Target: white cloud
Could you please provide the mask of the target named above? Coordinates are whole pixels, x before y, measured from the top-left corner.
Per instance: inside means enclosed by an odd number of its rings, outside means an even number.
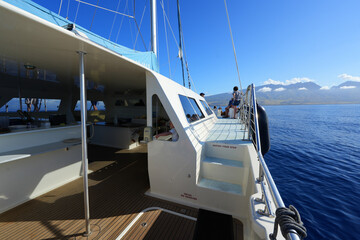
[[[330,87],[328,86],[324,86],[319,89],[321,90],[330,90]]]
[[[293,78],[289,80],[287,80],[284,82],[274,80],[269,78],[268,80],[264,82],[264,85],[270,84],[279,85],[289,85],[298,83],[313,82],[314,82],[314,80],[304,77],[302,78]]]
[[[285,88],[281,87],[282,88],[278,88],[274,90],[274,91],[278,92],[286,90]]]
[[[342,74],[338,75],[338,78],[340,78],[344,80],[347,80],[356,81],[360,82],[360,77],[354,76],[349,75],[344,73],[345,74]]]
[[[264,85],[270,84],[277,85],[284,85],[284,83],[283,82],[274,80],[269,78],[268,80],[264,82]]]
[[[298,83],[313,82],[315,81],[308,78],[293,78],[290,80],[286,80],[285,85],[288,85]]]
[[[302,90],[309,90],[307,88],[303,87],[302,88],[298,88],[298,90],[304,91]]]
[[[272,89],[268,87],[264,87],[260,89],[259,88],[258,92],[268,92],[272,91]]]
[[[355,86],[344,86],[340,87],[340,89],[353,89],[357,87]]]

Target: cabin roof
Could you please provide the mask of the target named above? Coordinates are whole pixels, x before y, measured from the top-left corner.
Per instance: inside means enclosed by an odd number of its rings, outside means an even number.
[[[100,36],[80,26],[76,25],[75,30],[81,34],[85,34],[88,39],[110,50],[122,55],[135,61],[152,70],[158,72],[159,70],[157,59],[155,54],[150,51],[146,52],[142,52],[138,51],[122,46]],[[38,17],[49,22],[61,27],[65,27],[69,24],[75,24],[67,19],[35,3],[30,0],[3,0],[6,2]]]
[[[149,56],[153,60],[152,53],[141,53],[121,46],[83,30],[87,37],[82,36],[73,31],[66,30],[62,25],[66,25],[69,21],[30,1],[26,0],[19,0],[11,1],[7,0],[5,2],[0,0],[0,32],[2,33],[0,37],[0,57],[3,61],[14,62],[13,67],[15,70],[19,65],[23,70],[23,65],[31,65],[39,69],[45,70],[56,74],[56,79],[63,83],[73,84],[79,77],[79,56],[78,51],[85,52],[85,78],[99,84],[124,92],[131,89],[133,91],[144,91],[146,83],[145,73],[152,70],[134,60],[140,56]],[[43,20],[46,16],[52,20],[47,19]],[[82,29],[80,26],[77,30]]]

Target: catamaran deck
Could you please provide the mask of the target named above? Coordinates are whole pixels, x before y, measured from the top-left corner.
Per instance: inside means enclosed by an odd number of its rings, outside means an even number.
[[[89,150],[90,169],[95,171],[89,175],[90,213],[92,234],[87,238],[82,235],[85,231],[84,220],[82,179],[79,179],[52,191],[17,207],[0,215],[0,239],[116,239],[142,210],[151,207],[158,207],[196,218],[198,210],[192,208],[150,197],[144,194],[149,188],[147,169],[147,149],[145,144],[135,149],[119,151],[115,149],[90,145]],[[195,228],[195,221],[158,210],[151,210],[144,213],[125,235],[122,239],[192,239]],[[243,227],[241,222],[234,219],[234,239],[243,239]],[[223,127],[227,127],[225,121]]]
[[[239,119],[227,119],[219,118],[212,129],[211,129],[208,137],[205,142],[214,142],[232,144],[238,144],[242,143],[242,141],[248,138],[248,130],[246,129],[244,124],[241,124]]]

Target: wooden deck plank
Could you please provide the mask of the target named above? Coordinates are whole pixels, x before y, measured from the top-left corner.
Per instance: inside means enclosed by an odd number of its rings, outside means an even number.
[[[157,220],[158,222],[159,220],[159,225],[158,225],[156,234],[154,234],[154,237],[151,237],[152,233],[153,233],[153,229],[151,229],[148,233],[148,234],[145,239],[166,239],[164,235],[165,232],[160,230],[162,229],[161,228],[167,229],[169,232],[169,224],[170,218],[169,214],[161,214]]]
[[[105,236],[105,234],[103,235],[104,239],[111,239],[110,235],[114,235],[114,238],[116,238],[116,236],[120,235],[122,231],[126,228],[141,210],[137,212],[136,213],[135,208],[146,208],[147,204],[145,203],[141,203],[141,205],[135,206],[131,206],[130,210],[134,211],[134,214],[128,215],[125,218],[121,219],[123,218],[118,219],[115,223],[110,226],[109,230]]]
[[[132,238],[135,239],[141,239],[143,238],[142,235],[146,234],[146,233],[152,226],[156,220],[156,218],[160,215],[161,211],[159,210],[155,211],[145,212],[138,220],[134,225],[130,231],[124,236],[124,239]],[[144,223],[146,223],[145,227],[141,225]]]
[[[161,226],[166,227],[164,226],[165,222],[166,222],[164,217],[162,216],[164,215],[159,214],[159,215],[154,222],[152,226],[152,227],[143,238],[144,239],[149,239],[148,235],[153,235],[153,239],[159,239],[158,234],[159,236],[160,232]]]
[[[55,239],[92,239],[101,240],[116,239],[134,218],[143,210],[149,207],[159,207],[197,218],[197,209],[143,195],[149,189],[149,182],[147,174],[147,158],[146,147],[142,146],[138,149],[118,151],[114,149],[95,146],[90,146],[89,151],[89,160],[98,161],[104,160],[104,163],[95,162],[93,165],[95,172],[89,174],[89,186],[90,224],[93,233],[87,238],[82,235],[85,230],[82,184],[82,179],[76,180],[19,206],[0,215],[0,239],[45,239],[50,240]],[[191,239],[195,228],[196,222],[164,212],[160,210],[146,212],[130,230],[123,239]],[[234,221],[237,237],[242,233],[242,223]],[[141,226],[142,221],[147,223],[146,227]]]

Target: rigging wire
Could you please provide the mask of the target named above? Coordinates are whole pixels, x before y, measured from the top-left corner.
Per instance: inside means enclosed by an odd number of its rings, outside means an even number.
[[[120,33],[122,26],[124,18],[124,16],[123,16],[121,21],[117,35],[115,43],[116,42],[118,42],[119,33]],[[128,7],[128,0],[126,0],[125,9],[124,7],[124,12],[126,12],[126,10]]]
[[[167,32],[166,28],[167,28],[165,20],[165,13],[163,8],[163,16],[164,26],[165,36],[167,51],[168,58],[169,68],[169,74],[171,80],[171,69],[170,56],[168,43]],[[161,0],[161,1],[163,5],[163,0]]]
[[[185,44],[184,37],[181,29],[182,42],[183,44],[183,52],[185,64],[185,66],[187,73],[188,81],[188,85],[189,89],[191,89],[190,74],[188,65],[186,52],[185,48]],[[181,20],[180,23],[181,25]]]
[[[190,72],[188,72],[189,76],[189,79],[192,83],[193,88],[194,87],[195,92],[198,92],[196,87],[195,84],[195,83],[192,78],[190,74]]]
[[[95,4],[90,4],[90,3],[80,0],[74,0],[76,1],[80,3],[81,3],[91,6],[104,10],[115,13],[121,15],[131,18],[133,18],[135,17],[127,14],[126,14],[118,12],[115,11],[110,9],[99,6],[93,5]]]
[[[59,8],[58,14],[59,16],[61,11],[63,0],[61,0]]]
[[[181,28],[181,32],[183,47],[183,52],[185,64],[186,70],[187,71],[188,83],[189,89],[191,89],[191,84],[190,80],[191,76],[190,78],[190,73],[188,65],[187,57],[185,47],[185,43],[183,33]],[[181,25],[181,20],[180,23]]]
[[[136,0],[133,0],[133,11],[134,11],[133,15],[135,18],[135,8]]]
[[[190,90],[191,88],[190,76],[188,64],[186,58],[186,54],[185,56],[185,65],[187,73],[188,81],[188,86]],[[184,52],[185,54],[185,51]]]
[[[151,39],[150,39],[147,46],[148,46],[148,50],[149,49],[151,48]]]
[[[233,37],[232,31],[231,28],[230,20],[227,7],[226,0],[224,0],[224,3],[227,16],[228,23],[231,37],[232,43],[234,54],[236,65],[239,81],[241,92],[243,92],[241,82],[239,70],[238,65],[236,53]]]
[[[164,8],[164,6],[163,1],[160,1],[160,4],[162,8],[163,12],[164,15],[170,29],[174,40],[178,49],[179,53],[179,57],[183,58],[182,57],[182,51],[179,46],[179,44],[176,39],[174,32],[172,28],[168,17]],[[192,81],[188,68],[187,60],[186,62],[186,66],[188,75],[188,79],[190,79],[193,83],[194,85],[193,79]],[[183,84],[185,87],[185,81],[183,76]],[[177,65],[175,65],[175,71],[174,69],[173,74],[175,74],[175,72]],[[191,86],[190,80],[189,82],[189,86]],[[186,54],[184,51],[184,53],[186,59]],[[183,72],[183,68],[182,66],[182,70]],[[184,40],[183,43],[184,45]],[[181,42],[181,39],[180,40]]]
[[[78,2],[77,10],[76,13],[74,21],[74,23],[76,23],[78,12],[80,4],[80,2]]]
[[[178,64],[175,64],[175,66],[173,70],[173,76],[175,76],[174,79],[176,76],[177,72],[178,68],[177,70]],[[178,56],[174,57],[174,62],[178,60],[177,57]]]
[[[188,79],[188,83],[189,89],[191,89],[191,85],[190,78],[191,80],[189,68],[188,64],[187,57],[185,49],[185,43],[183,38],[183,49],[185,60],[185,65],[187,73]]]
[[[94,12],[92,20],[91,25],[89,30],[91,31],[93,24],[96,12],[98,8],[98,5],[100,0],[97,0],[97,2]]]
[[[108,40],[110,40],[112,33],[113,28],[116,20],[117,14],[115,14],[114,17],[112,25],[109,36]],[[121,0],[119,0],[118,3],[116,11],[118,12],[120,6]]]
[[[70,0],[68,0],[68,4],[67,9],[66,19],[68,19],[69,15],[69,10]]]
[[[166,16],[169,21],[167,22],[169,23],[171,17],[170,16],[171,12],[170,11],[170,3],[171,2],[167,1],[167,10],[165,13],[165,14],[165,18]],[[178,64],[174,64],[174,68],[172,70],[172,75],[174,76],[174,80],[175,80],[178,68]],[[177,55],[172,58],[170,58],[170,63],[174,62],[178,62],[178,57]],[[174,38],[175,40],[175,44],[176,42],[176,38]],[[169,28],[171,28],[171,27],[170,25]],[[179,46],[177,45],[176,45],[177,47]],[[167,15],[166,12],[168,13]],[[173,29],[169,29],[171,30]]]
[[[99,6],[99,0],[97,1],[96,5],[88,3],[84,1],[80,0],[75,0],[78,4],[75,17],[74,22],[75,23],[77,19],[80,5],[80,3],[86,4],[92,6],[96,8],[94,12],[90,29],[91,30],[93,25],[94,19],[98,8],[115,13],[115,14],[119,14],[123,16],[116,38],[115,42],[117,42],[119,37],[120,32],[123,24],[124,16],[128,17],[128,18],[133,18],[138,32],[135,39],[134,48],[135,48],[139,34],[142,39],[143,44],[147,52],[147,48],[143,37],[140,30],[142,25],[142,23],[146,9],[146,2],[145,4],[142,16],[140,22],[140,27],[138,24],[135,17],[135,0],[134,1],[134,16],[129,15],[130,10],[129,7],[128,0],[126,2],[124,10],[125,13],[118,12],[122,0],[119,0],[116,11]],[[174,32],[172,28],[168,17],[164,8],[164,4],[163,0],[160,2],[163,12],[166,40],[168,55],[169,68],[170,78],[172,73],[171,70],[171,63],[169,49],[169,43],[167,37],[167,29],[166,22],[167,22],[174,39],[179,51],[179,55],[183,65],[185,60],[185,66],[188,75],[189,89],[191,85],[190,81],[192,81],[189,71],[188,64],[186,58],[184,40],[182,36],[180,38],[180,42],[182,48],[180,48],[175,36]],[[117,15],[115,15],[109,36],[109,40],[110,40]],[[134,37],[131,25],[130,19],[129,19],[130,31],[132,40],[134,43]],[[67,18],[69,10],[70,0],[68,0]],[[185,87],[185,81],[183,76],[183,83]],[[182,69],[184,72],[184,65]],[[60,9],[62,5],[61,2]],[[181,26],[181,21],[180,24]],[[185,55],[185,59],[184,58]]]
[[[134,21],[136,26],[138,30],[138,32],[136,36],[136,38],[134,44],[134,50],[136,45],[138,35],[140,34],[140,36],[142,40],[145,50],[147,51],[147,48],[143,37],[140,31],[141,26],[141,22],[140,24],[140,28],[139,25],[137,23],[136,18],[134,18]]]
[[[132,33],[132,28],[131,24],[130,19],[128,19],[129,23],[129,27],[131,35],[132,42],[134,42],[133,31]],[[131,14],[129,13],[130,11],[128,7],[128,9],[128,14]]]
[[[140,22],[140,26],[138,26],[135,15],[135,0],[134,1],[134,20],[136,25],[138,29],[138,32],[135,39],[134,48],[134,50],[137,42],[138,37],[139,33],[141,38],[146,51],[147,51],[147,48],[143,37],[140,30],[141,28],[142,23],[146,8],[147,4],[147,1],[145,1],[145,3],[142,15]]]
[[[165,15],[165,16],[170,29],[175,42],[178,47],[179,45],[176,39],[174,32],[172,28],[169,20],[166,14],[166,12]],[[162,2],[160,2],[160,4],[164,12],[166,11],[164,9],[164,5],[163,7]]]
[[[191,85],[189,69],[187,59],[185,48],[184,36],[183,35],[182,27],[180,13],[180,7],[179,0],[177,0],[178,6],[178,15],[179,33],[180,44],[181,58],[183,75],[184,87],[185,85],[184,69],[183,63],[185,63],[186,73],[187,71],[188,88],[191,89]]]

